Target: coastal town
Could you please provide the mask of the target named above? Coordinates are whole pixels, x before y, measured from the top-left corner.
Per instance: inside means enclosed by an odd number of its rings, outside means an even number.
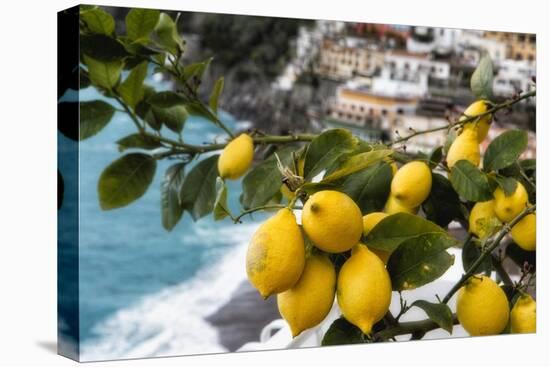
[[[451,119],[460,117],[460,113],[473,99],[468,80],[483,54],[487,52],[492,61],[495,74],[493,88],[495,101],[500,101],[527,90],[533,85],[536,72],[536,35],[457,29],[339,22],[331,21],[316,21],[314,26],[300,28],[295,42],[296,48],[295,56],[274,84],[275,89],[292,90],[303,73],[312,73],[320,79],[322,83],[332,86],[326,98],[308,108],[308,115],[326,127],[345,126],[360,135],[373,140],[384,140],[409,134],[411,129],[422,130],[444,125]],[[524,128],[529,131],[529,147],[525,154],[526,158],[535,158],[534,101],[523,103],[520,113],[505,119],[508,126]],[[406,146],[409,151],[428,151],[445,143],[446,130],[419,137]],[[501,133],[507,126],[498,123],[491,131],[490,140]]]

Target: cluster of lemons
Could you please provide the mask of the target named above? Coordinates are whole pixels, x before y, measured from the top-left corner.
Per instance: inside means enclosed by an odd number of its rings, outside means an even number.
[[[493,194],[493,199],[475,204],[470,213],[469,222],[469,231],[481,239],[485,239],[493,234],[493,230],[510,221],[515,217],[528,205],[528,194],[522,183],[518,182],[515,190],[511,195],[507,195],[502,188],[498,187]],[[467,160],[477,167],[480,165],[481,157],[479,144],[487,137],[492,117],[488,112],[488,105],[486,101],[480,100],[473,103],[465,110],[460,120],[464,120],[469,117],[482,116],[464,124],[461,132],[452,143],[447,154],[447,163],[450,169],[460,160]],[[514,240],[523,250],[532,251],[536,250],[536,213],[528,215],[513,227],[511,232]]]
[[[344,317],[366,334],[371,334],[373,325],[382,319],[390,308],[392,289],[390,277],[385,265],[391,253],[371,248],[361,242],[361,237],[368,234],[385,216],[401,212],[416,214],[430,193],[432,184],[431,168],[423,161],[410,161],[398,169],[394,161],[389,161],[393,171],[390,194],[383,211],[363,215],[357,205],[347,194],[332,190],[319,191],[309,197],[301,212],[301,229],[291,208],[284,208],[261,224],[251,239],[246,258],[246,269],[249,280],[264,299],[276,293],[279,311],[290,327],[293,337],[319,324],[331,310],[335,297]],[[502,332],[510,320],[512,332],[534,332],[536,319],[535,302],[527,293],[521,296],[510,313],[507,299],[501,288],[491,278],[476,275],[468,280],[460,290],[457,299],[457,313],[459,321],[471,335],[488,335]],[[494,217],[503,222],[511,221],[528,203],[525,189],[519,182],[514,195],[506,196],[500,188],[495,191],[493,201],[475,204],[470,217],[470,230],[479,237],[488,236],[485,223]],[[235,179],[243,175],[252,163],[254,148],[253,138],[243,133],[227,145],[218,160],[218,170],[222,178]],[[479,163],[479,143],[488,133],[490,118],[464,124],[463,130],[450,147],[447,158],[450,167],[461,158]],[[534,249],[535,243],[534,213],[515,225],[511,232],[515,240],[521,247]],[[352,255],[343,263],[338,274],[327,254],[343,253],[350,250]],[[466,116],[484,113],[485,103],[476,102],[465,111]],[[310,239],[316,250],[307,252],[303,233]],[[283,186],[281,190],[286,197],[292,198],[294,193]],[[303,174],[303,160],[298,165],[298,173]]]

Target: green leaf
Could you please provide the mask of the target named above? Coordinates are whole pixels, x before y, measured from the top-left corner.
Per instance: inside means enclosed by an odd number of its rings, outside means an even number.
[[[216,189],[217,193],[216,198],[214,205],[213,214],[215,220],[220,220],[226,218],[230,214],[227,203],[227,188],[222,178],[217,177],[216,182]]]
[[[122,43],[111,37],[99,34],[91,34],[89,35],[80,35],[79,42],[81,53],[99,61],[106,62],[119,61],[124,58],[129,56],[129,54]]]
[[[94,85],[108,89],[113,88],[117,83],[120,77],[121,72],[123,67],[123,62],[119,60],[110,62],[102,62],[94,59],[88,56],[84,55],[84,59],[85,63],[88,67],[88,71],[90,80]]]
[[[179,221],[183,215],[184,209],[179,200],[179,193],[185,177],[185,163],[176,163],[168,168],[161,183],[161,211],[162,225],[166,230],[171,231]]]
[[[159,20],[160,15],[160,11],[151,9],[143,9],[135,8],[130,10],[125,19],[126,23],[126,29],[128,37],[132,40],[137,41],[142,40],[146,40],[149,38],[149,34],[154,30]]]
[[[171,130],[177,133],[181,132],[188,117],[188,113],[185,107],[180,105],[177,105],[170,108],[161,108],[153,107],[152,110],[154,115],[156,119],[164,124]]]
[[[467,200],[475,202],[486,201],[492,199],[492,195],[488,179],[486,175],[470,162],[466,160],[460,160],[452,167],[450,175],[450,180],[453,187],[460,196]]]
[[[511,177],[506,177],[498,175],[494,177],[495,180],[505,193],[506,197],[511,195],[515,192],[517,185],[517,180]]]
[[[378,223],[369,233],[364,242],[370,247],[391,252],[393,251],[405,241],[416,238],[420,236],[434,234],[432,235],[443,234],[448,235],[444,229],[429,221],[418,216],[407,213],[396,213],[385,218]]]
[[[382,150],[376,150],[368,152],[357,154],[352,156],[348,159],[336,170],[321,180],[324,182],[331,182],[354,173],[382,160],[382,159],[391,155],[393,151],[389,149],[384,149]]]
[[[306,154],[304,166],[304,175],[306,179],[311,179],[334,164],[345,156],[352,153],[358,142],[353,136],[350,131],[343,129],[332,129],[324,132],[314,139],[309,146]]]
[[[185,99],[180,95],[174,92],[168,91],[162,91],[154,94],[150,96],[146,101],[153,106],[163,108],[167,108],[172,107],[178,105],[185,105]]]
[[[150,155],[139,153],[131,153],[123,156],[112,163],[102,172],[98,184],[98,190],[100,205],[103,210],[108,210],[123,207],[133,202],[145,194],[153,179],[156,169],[156,160]]]
[[[91,32],[99,34],[110,35],[114,33],[115,26],[115,22],[113,18],[110,14],[103,10],[99,8],[92,9],[86,10],[80,12],[80,16],[81,20],[85,23]]]
[[[472,75],[470,82],[470,86],[473,93],[477,98],[482,99],[491,99],[493,95],[492,89],[493,85],[493,66],[490,58],[487,52],[482,57],[476,69]]]
[[[242,190],[243,194],[241,203],[244,209],[248,209],[264,205],[279,192],[282,184],[282,175],[277,166],[277,161],[275,155],[273,155],[249,171],[243,179],[242,184]],[[292,160],[291,154],[291,150],[288,148],[277,152],[282,164],[286,166],[290,165]]]
[[[356,344],[365,343],[362,332],[359,328],[347,321],[344,317],[340,317],[340,318],[334,321],[329,328],[322,339],[321,346]]]
[[[423,202],[422,207],[427,219],[442,227],[447,227],[451,221],[462,217],[459,197],[453,188],[449,180],[445,177],[436,173],[432,173],[432,187],[428,198]]]
[[[398,248],[393,251],[387,263],[387,269],[390,275],[393,289],[398,291],[414,289],[429,283],[435,280],[445,273],[448,268],[454,263],[454,256],[450,255],[445,249],[457,245],[458,241],[451,237],[446,233],[430,233],[410,238],[401,243]]]
[[[115,112],[115,110],[113,106],[103,101],[97,100],[93,100],[95,101],[80,102],[80,140],[84,140],[98,133],[108,124]]]
[[[128,149],[135,148],[143,149],[148,150],[152,150],[158,148],[162,146],[159,141],[148,136],[140,133],[134,133],[123,138],[117,141],[119,147],[119,151],[122,152]]]
[[[169,15],[165,13],[161,13],[157,24],[154,30],[154,39],[156,43],[160,46],[164,48],[172,54],[176,55],[183,51],[183,41],[179,35],[177,30],[176,25],[172,19]]]
[[[462,249],[462,263],[464,271],[466,272],[470,270],[474,263],[481,255],[480,243],[474,239],[469,240],[471,241],[466,241]],[[483,272],[486,274],[490,274],[492,270],[492,265],[490,257],[486,257],[475,270],[476,273]]]
[[[378,162],[372,166],[348,176],[341,185],[341,190],[354,200],[361,210],[363,214],[382,210],[390,192],[391,182],[393,176],[391,166],[385,162]]]
[[[443,146],[439,146],[435,148],[434,148],[430,154],[428,163],[431,169],[435,168],[442,160],[443,158]]]
[[[122,98],[128,105],[134,109],[138,102],[142,100],[144,96],[143,83],[145,79],[147,74],[148,64],[147,62],[143,62],[133,68],[124,82],[122,82],[118,88],[118,91]]]
[[[212,212],[216,197],[216,180],[218,173],[217,167],[218,155],[214,155],[201,161],[196,165],[192,169],[187,176],[181,188],[180,195],[180,200],[183,207],[188,210],[195,221]]]
[[[453,317],[452,313],[450,309],[446,304],[440,303],[431,303],[424,300],[417,300],[411,304],[411,307],[414,306],[418,307],[425,311],[430,320],[434,321],[437,324],[443,329],[452,334],[453,326]]]
[[[523,130],[508,130],[500,135],[491,142],[484,155],[483,166],[485,171],[498,170],[506,167],[516,162],[527,146],[528,141],[527,132]]]
[[[217,113],[218,101],[219,97],[221,94],[223,90],[224,84],[224,78],[220,77],[216,82],[214,86],[211,94],[209,100],[209,105],[212,110],[215,113]]]

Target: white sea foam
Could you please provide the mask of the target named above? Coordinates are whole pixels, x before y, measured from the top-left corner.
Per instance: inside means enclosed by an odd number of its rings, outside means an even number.
[[[85,361],[128,358],[157,357],[161,356],[212,353],[228,351],[219,342],[217,330],[204,319],[215,312],[228,301],[246,275],[245,270],[245,255],[248,240],[258,224],[254,223],[231,226],[210,226],[208,230],[200,227],[198,237],[207,243],[225,241],[237,244],[226,251],[218,262],[201,271],[192,279],[182,284],[165,289],[158,293],[144,298],[137,304],[121,310],[96,326],[93,331],[99,336],[84,343],[81,347],[81,360]]]

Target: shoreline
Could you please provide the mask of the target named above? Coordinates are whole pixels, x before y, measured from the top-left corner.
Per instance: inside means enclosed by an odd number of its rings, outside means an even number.
[[[277,308],[276,297],[271,297],[264,301],[259,295],[257,291],[244,279],[233,293],[228,301],[214,313],[204,319],[209,323],[218,331],[219,339],[219,343],[230,352],[234,352],[246,343],[254,341],[259,341],[260,333],[264,326],[276,319],[281,318]]]

